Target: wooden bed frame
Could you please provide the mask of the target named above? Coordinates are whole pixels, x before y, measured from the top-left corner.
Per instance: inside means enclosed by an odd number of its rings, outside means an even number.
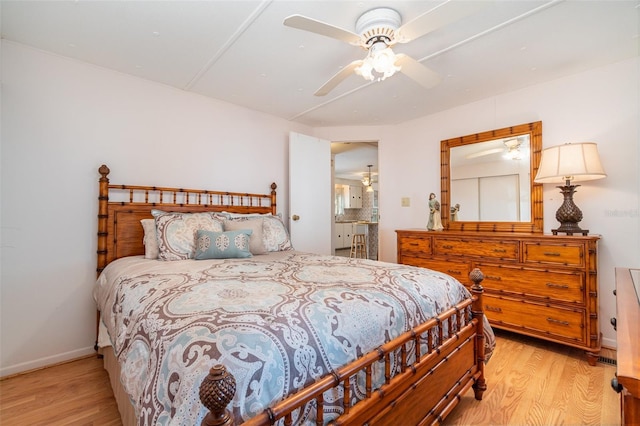
[[[476,269],[471,274],[473,299],[464,301],[438,316],[420,325],[285,399],[243,424],[250,425],[270,425],[284,418],[284,425],[291,425],[294,413],[308,402],[315,399],[317,424],[323,424],[323,392],[342,385],[344,394],[343,405],[344,413],[332,423],[339,425],[357,425],[438,424],[450,413],[470,387],[474,388],[475,399],[481,400],[486,387],[484,376],[485,355],[482,302],[482,273]],[[123,257],[144,254],[143,230],[139,220],[152,217],[151,209],[188,212],[223,211],[239,213],[276,213],[276,183],[271,184],[271,194],[256,194],[145,186],[111,185],[108,178],[109,168],[103,164],[100,169],[99,192],[97,269],[98,275],[110,261]],[[235,381],[222,365],[215,365],[200,386],[200,399],[210,411],[201,424],[210,426],[233,425],[233,419],[226,407],[233,397],[235,390]],[[366,398],[350,407],[350,378],[358,374],[366,379]],[[385,382],[379,389],[373,389],[371,384],[372,368],[377,363],[384,365]],[[391,356],[394,353],[401,357],[401,371],[391,378]],[[458,331],[446,339],[443,335],[443,324]],[[422,354],[420,342],[427,342],[429,350]]]

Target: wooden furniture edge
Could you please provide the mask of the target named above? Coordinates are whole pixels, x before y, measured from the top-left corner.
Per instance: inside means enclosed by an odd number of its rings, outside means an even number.
[[[640,340],[638,336],[637,326],[640,322],[640,305],[632,280],[630,268],[615,267],[616,291],[616,319],[615,323],[618,347],[616,352],[617,364],[617,383],[623,387],[613,388],[620,393],[622,413],[622,425],[635,425],[640,424]]]

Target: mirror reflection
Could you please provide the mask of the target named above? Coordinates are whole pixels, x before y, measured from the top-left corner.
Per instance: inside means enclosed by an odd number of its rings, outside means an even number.
[[[531,221],[530,162],[530,137],[527,135],[511,136],[478,143],[450,148],[450,191],[451,197],[450,220],[477,221],[516,222]]]

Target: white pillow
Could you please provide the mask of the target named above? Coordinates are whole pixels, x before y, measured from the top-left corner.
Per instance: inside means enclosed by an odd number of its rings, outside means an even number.
[[[145,249],[145,259],[157,259],[159,255],[159,249],[156,231],[155,219],[142,219],[141,222],[144,232],[143,241]]]
[[[251,230],[249,247],[250,251],[253,255],[263,254],[267,252],[264,244],[263,235],[263,218],[261,217],[252,216],[252,217],[235,218],[232,220],[225,220],[224,225],[224,230],[228,231]]]

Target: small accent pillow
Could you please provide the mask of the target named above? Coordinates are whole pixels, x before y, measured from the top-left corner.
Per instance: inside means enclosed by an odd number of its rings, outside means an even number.
[[[159,254],[159,250],[156,230],[155,219],[142,219],[141,222],[143,229],[144,234],[143,238],[143,242],[145,247],[145,259],[158,259]]]
[[[196,234],[196,247],[195,260],[212,259],[243,258],[253,257],[250,249],[249,251],[251,230],[244,230],[217,232],[202,230],[198,230]]]
[[[223,232],[223,221],[212,213],[191,213],[165,212],[157,210],[151,210],[155,220],[159,251],[159,259],[167,261],[190,259],[194,257],[195,253],[195,246],[196,232],[199,230],[205,230],[217,232]]]
[[[263,216],[264,221],[263,228],[263,237],[265,249],[270,252],[293,250],[293,247],[288,232],[279,216],[267,215],[269,216]]]
[[[252,231],[250,239],[250,250],[253,255],[265,254],[267,251],[264,244],[263,237],[263,225],[264,221],[262,217],[248,217],[236,218],[232,220],[224,220],[224,227],[225,231],[250,230]]]

